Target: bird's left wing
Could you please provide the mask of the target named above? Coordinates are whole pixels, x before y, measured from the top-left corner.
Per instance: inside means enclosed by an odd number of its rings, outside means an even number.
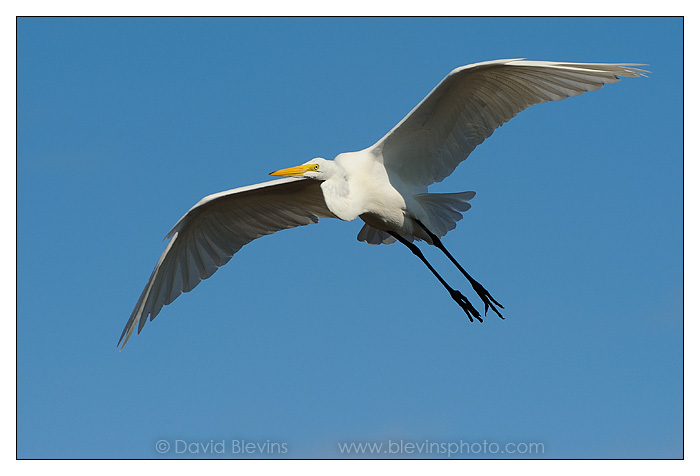
[[[526,108],[535,104],[562,99],[602,88],[604,84],[618,81],[621,76],[632,77],[642,75],[647,72],[626,64],[562,63],[542,61],[528,61],[516,59],[491,61],[464,66],[454,70],[395,127],[368,150],[383,161],[385,166],[407,183],[420,187],[424,187],[444,179],[480,144],[500,126]]]
[[[227,263],[241,247],[257,238],[284,229],[315,223],[321,218],[336,217],[326,207],[319,181],[302,178],[284,178],[215,194],[205,197],[181,218],[166,237],[169,241],[135,307],[123,331],[118,344],[126,345],[137,324],[139,333],[148,319],[153,320],[163,306],[171,303],[182,293],[191,291],[200,282],[209,277],[221,266]]]

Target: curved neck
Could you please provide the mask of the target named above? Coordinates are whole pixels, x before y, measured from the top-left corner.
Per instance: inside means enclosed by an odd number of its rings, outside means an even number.
[[[327,178],[322,182],[321,187],[326,205],[330,211],[334,213],[339,218],[345,221],[351,221],[358,217],[361,212],[357,207],[357,201],[351,199],[351,191],[346,172],[342,166],[333,161],[329,161],[326,165],[330,172]]]

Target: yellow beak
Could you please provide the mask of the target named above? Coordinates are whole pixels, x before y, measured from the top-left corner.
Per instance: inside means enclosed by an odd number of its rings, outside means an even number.
[[[306,172],[314,170],[315,164],[306,164],[288,168],[282,169],[271,173],[268,175],[275,176],[301,177]]]

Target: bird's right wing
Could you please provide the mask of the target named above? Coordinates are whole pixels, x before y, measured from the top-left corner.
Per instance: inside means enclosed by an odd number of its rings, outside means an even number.
[[[368,150],[383,161],[385,166],[407,183],[420,187],[424,187],[444,179],[480,144],[500,126],[526,108],[535,104],[562,99],[602,88],[604,84],[618,81],[621,76],[632,77],[642,75],[647,72],[626,64],[562,63],[540,61],[507,60],[496,60],[464,66],[454,70],[397,125]]]
[[[326,207],[319,181],[302,178],[285,178],[206,196],[181,218],[166,237],[169,241],[135,307],[123,331],[118,344],[126,345],[137,324],[139,333],[148,319],[153,320],[163,306],[171,303],[182,293],[191,291],[200,282],[209,277],[221,266],[227,263],[240,248],[255,239],[280,230],[318,222],[318,218],[336,217]]]

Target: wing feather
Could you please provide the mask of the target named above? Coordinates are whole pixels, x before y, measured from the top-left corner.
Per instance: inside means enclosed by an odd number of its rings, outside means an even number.
[[[153,320],[164,305],[168,305],[184,292],[189,292],[203,280],[208,278],[220,267],[227,263],[240,248],[254,239],[284,229],[315,223],[321,218],[336,217],[326,207],[319,181],[301,178],[285,178],[251,186],[239,188],[205,197],[184,215],[166,236],[169,241],[139,299],[123,331],[118,344],[123,348],[136,328],[140,331],[148,320]]]
[[[560,100],[602,88],[604,84],[619,81],[620,77],[642,76],[647,72],[628,64],[560,63],[516,59],[492,61],[470,65],[455,69],[394,128],[369,149],[377,157],[381,157],[385,166],[406,182],[419,187],[424,187],[444,179],[480,144],[499,127],[529,106],[549,101]]]

